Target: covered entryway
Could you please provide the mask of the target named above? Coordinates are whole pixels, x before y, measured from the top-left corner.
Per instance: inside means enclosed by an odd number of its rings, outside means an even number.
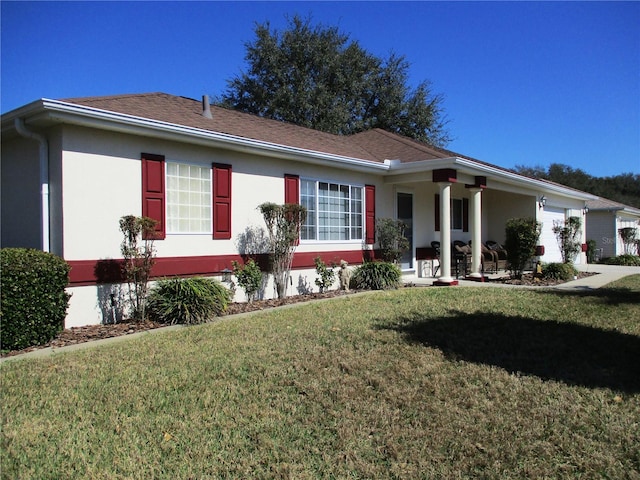
[[[562,262],[562,257],[556,236],[553,232],[554,221],[563,223],[565,220],[565,209],[561,208],[545,206],[542,222],[542,226],[539,244],[545,246],[545,252],[541,259],[544,263],[558,262]]]

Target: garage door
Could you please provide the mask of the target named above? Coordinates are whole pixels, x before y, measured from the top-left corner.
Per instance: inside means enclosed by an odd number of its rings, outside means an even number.
[[[563,208],[545,207],[543,218],[543,222],[540,239],[540,244],[545,246],[545,254],[541,257],[542,261],[546,263],[562,261],[562,257],[558,243],[555,235],[553,232],[554,221],[564,222],[565,218],[565,211]]]

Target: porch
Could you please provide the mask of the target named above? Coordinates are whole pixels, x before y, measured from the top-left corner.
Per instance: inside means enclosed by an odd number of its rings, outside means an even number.
[[[462,279],[482,281],[489,276],[504,276],[506,267],[506,253],[494,251],[488,247],[487,242],[504,243],[505,225],[509,218],[530,216],[536,217],[538,204],[535,192],[517,190],[493,181],[489,189],[486,177],[467,174],[451,169],[440,169],[424,174],[396,175],[384,181],[393,184],[393,202],[387,203],[396,211],[386,212],[382,216],[391,216],[403,222],[407,227],[405,234],[410,243],[410,249],[402,259],[403,272],[412,272],[416,279],[427,279],[440,285],[455,285]],[[440,259],[451,259],[445,262]]]

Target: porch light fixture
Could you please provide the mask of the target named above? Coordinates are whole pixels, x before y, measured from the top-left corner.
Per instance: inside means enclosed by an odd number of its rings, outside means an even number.
[[[539,208],[543,208],[546,204],[546,200],[547,200],[545,196],[543,194],[538,201],[539,207]]]
[[[222,274],[222,282],[226,283],[230,283],[231,282],[231,278],[232,270],[226,268],[221,272]]]
[[[589,211],[589,209],[586,205],[583,209],[583,214],[586,215]]]

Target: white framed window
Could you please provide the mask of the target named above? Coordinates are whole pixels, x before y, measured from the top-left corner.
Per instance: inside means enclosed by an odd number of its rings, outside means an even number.
[[[305,179],[300,180],[300,202],[307,210],[307,219],[302,227],[301,240],[332,241],[359,241],[363,240],[364,210],[364,187],[360,186]]]
[[[451,230],[463,230],[463,199],[451,199]]]
[[[211,167],[167,161],[166,166],[166,229],[168,234],[212,234],[212,206]]]

